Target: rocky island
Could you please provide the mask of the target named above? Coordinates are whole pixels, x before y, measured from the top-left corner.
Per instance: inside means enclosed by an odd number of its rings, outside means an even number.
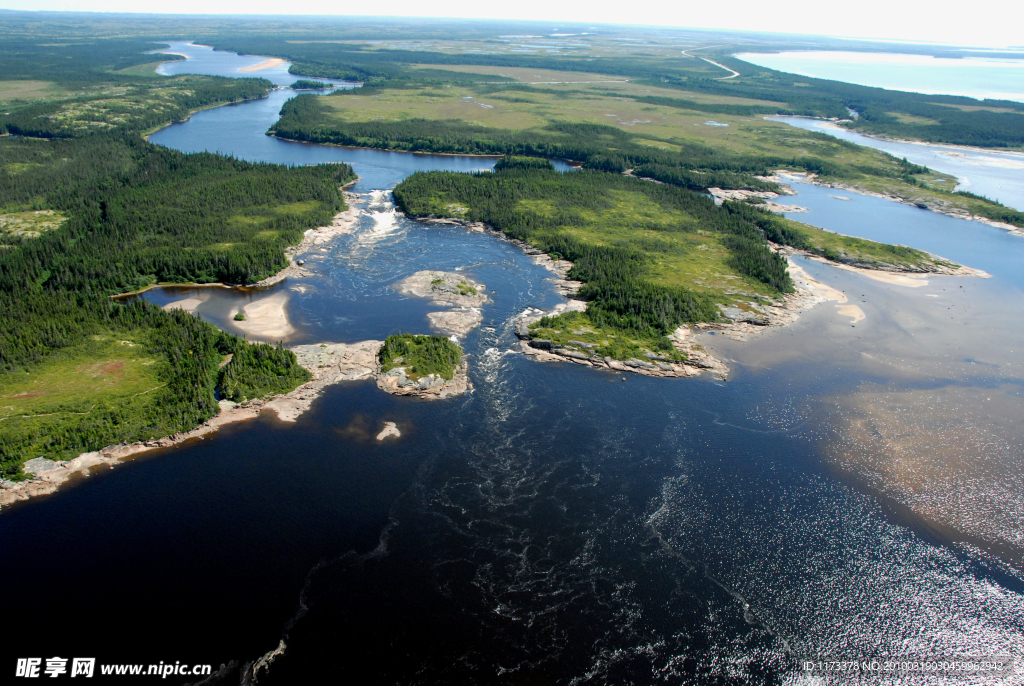
[[[440,333],[460,338],[466,335],[480,324],[482,320],[481,308],[488,300],[485,286],[460,273],[429,270],[423,270],[415,273],[393,285],[400,293],[417,297],[433,299],[431,305],[450,308],[446,310],[428,313],[428,317],[432,329]]]

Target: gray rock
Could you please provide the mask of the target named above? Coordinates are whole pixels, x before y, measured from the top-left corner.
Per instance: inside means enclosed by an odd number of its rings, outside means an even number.
[[[628,366],[633,368],[656,369],[658,368],[653,364],[639,360],[634,358],[630,358],[622,363]]]
[[[532,336],[529,330],[529,325],[525,322],[519,322],[516,326],[514,332],[517,337],[522,340],[531,340]]]
[[[529,341],[529,346],[536,349],[549,351],[553,350],[555,346],[550,340],[544,339],[533,339]]]
[[[23,469],[25,473],[38,474],[54,470],[63,466],[63,463],[45,458],[40,457],[31,459],[25,462]]]
[[[598,346],[597,344],[591,343],[575,340],[569,340],[568,343],[581,348],[589,350],[597,348]]]

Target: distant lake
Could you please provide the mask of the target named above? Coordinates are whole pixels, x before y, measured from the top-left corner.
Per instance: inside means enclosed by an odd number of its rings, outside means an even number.
[[[830,51],[793,51],[773,54],[742,53],[735,56],[756,65],[794,74],[889,89],[922,93],[960,95],[982,99],[1002,99],[1024,102],[1024,59],[984,58],[975,57],[956,59],[907,54]]]

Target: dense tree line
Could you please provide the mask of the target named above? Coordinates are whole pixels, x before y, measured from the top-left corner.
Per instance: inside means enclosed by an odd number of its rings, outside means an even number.
[[[225,367],[219,377],[218,386],[221,397],[236,402],[242,402],[271,393],[284,393],[309,380],[311,376],[307,370],[297,363],[294,354],[280,346],[276,347],[264,344],[251,345],[235,337],[224,337],[231,349],[232,359]]]
[[[689,232],[699,230],[716,232],[730,252],[733,268],[780,291],[793,290],[783,259],[769,249],[763,230],[742,213],[717,207],[709,197],[670,186],[653,184],[625,176],[583,171],[565,175],[546,169],[509,163],[495,173],[470,175],[446,172],[417,172],[402,182],[393,193],[402,210],[414,216],[440,215],[449,204],[468,208],[466,219],[486,222],[512,237],[527,241],[554,256],[574,261],[569,277],[585,282],[579,296],[589,300],[587,314],[596,323],[634,330],[644,335],[664,335],[683,322],[714,321],[718,316],[715,298],[707,293],[652,283],[647,277],[650,257],[632,245],[599,245],[577,237],[565,229],[586,224],[580,211],[609,209],[611,191],[622,190],[642,193],[680,219],[672,231]],[[540,199],[550,202],[554,209],[546,214],[523,208],[520,201]],[[642,217],[637,217],[635,227],[665,231],[664,224],[645,224]]]
[[[298,90],[321,90],[333,87],[333,83],[320,81],[304,79],[300,79],[291,84],[291,88]]]
[[[452,379],[462,357],[462,349],[447,337],[439,335],[396,334],[387,337],[377,355],[377,359],[382,371],[386,372],[396,367],[404,367],[414,379],[434,373],[448,380]]]
[[[96,94],[52,102],[47,102],[20,107],[0,118],[0,133],[43,138],[72,137],[99,132],[148,130],[170,122],[186,119],[192,111],[213,105],[263,98],[274,84],[260,78],[244,79],[204,76],[200,77],[186,76],[175,79],[175,88],[168,88],[166,83],[125,86],[125,92],[112,96],[108,94]]]
[[[146,143],[135,130],[62,140],[44,140],[7,137],[0,140],[0,208],[7,211],[53,208],[68,217],[64,224],[35,238],[8,239],[0,253],[0,368],[4,374],[24,372],[97,334],[117,333],[142,342],[159,359],[165,384],[154,398],[131,399],[114,407],[99,407],[82,417],[71,415],[57,425],[7,420],[0,429],[0,467],[8,477],[18,477],[22,460],[39,455],[62,456],[122,441],[150,438],[192,428],[217,412],[214,391],[220,385],[225,397],[240,399],[286,390],[309,378],[290,351],[263,344],[251,345],[181,311],[166,312],[138,298],[122,305],[108,296],[163,281],[253,283],[285,266],[284,247],[299,240],[304,229],[326,224],[344,206],[339,186],[355,177],[351,167],[341,164],[294,167],[245,162],[210,154],[183,154]],[[229,352],[234,358],[220,371],[217,363]]]
[[[5,79],[33,79],[57,83],[68,88],[79,88],[97,83],[132,83],[139,79],[116,71],[143,64],[182,60],[182,55],[146,54],[168,45],[141,38],[112,37],[108,38],[90,37],[71,41],[63,40],[42,40],[38,37],[6,37],[0,43],[0,71]]]
[[[827,171],[843,174],[841,167],[816,158],[735,154],[694,143],[681,144],[680,153],[635,143],[630,133],[605,125],[563,122],[553,123],[542,129],[514,130],[488,128],[456,120],[413,119],[398,121],[347,122],[331,117],[331,109],[315,96],[299,96],[285,104],[272,133],[283,138],[313,142],[420,152],[505,155],[575,160],[592,169],[619,173],[631,168],[649,171],[653,178],[691,188],[723,187],[728,188],[777,189],[777,185],[752,178],[780,167],[799,169],[820,173]]]
[[[722,81],[721,72],[693,59],[632,56],[628,59],[608,56],[586,57],[501,54],[456,54],[426,51],[370,49],[366,46],[347,44],[303,44],[270,37],[239,37],[223,40],[217,46],[251,53],[280,55],[293,61],[292,72],[304,75],[350,79],[376,84],[427,78],[422,70],[409,68],[414,64],[445,66],[479,65],[560,70],[624,76],[636,81],[680,90],[765,101],[764,105],[704,103],[686,97],[640,96],[635,100],[703,112],[745,115],[786,114],[846,119],[852,109],[860,115],[847,126],[866,132],[938,142],[991,147],[1018,147],[1024,144],[1024,104],[994,99],[980,102],[968,97],[919,94],[793,75],[750,64],[724,54],[704,53],[740,73],[740,77]],[[931,120],[923,123],[897,117],[896,113]],[[979,104],[1007,111],[997,112],[975,109]],[[459,78],[452,71],[447,79]]]

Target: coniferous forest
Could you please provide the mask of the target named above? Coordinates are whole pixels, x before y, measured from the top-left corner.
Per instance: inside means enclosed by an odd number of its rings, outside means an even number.
[[[411,175],[396,188],[393,195],[403,210],[414,216],[455,216],[470,221],[484,221],[515,239],[526,241],[552,255],[575,263],[568,276],[585,283],[579,295],[588,301],[587,315],[595,324],[633,331],[645,337],[662,338],[683,323],[718,320],[719,294],[652,277],[651,268],[659,252],[686,250],[687,237],[710,235],[728,251],[727,266],[776,294],[793,290],[784,259],[770,249],[764,232],[752,218],[765,214],[741,203],[717,207],[710,198],[694,192],[629,177],[592,171],[559,174],[550,166],[511,160],[499,162],[494,173],[466,174],[447,172],[421,172]],[[617,240],[619,223],[628,233],[658,232],[664,239]],[[660,221],[649,218],[655,210],[663,210],[671,219]]]
[[[288,390],[310,378],[289,350],[266,344],[252,345],[178,310],[165,311],[140,298],[114,299],[110,297],[162,282],[251,284],[287,266],[284,249],[300,241],[303,230],[326,224],[345,206],[339,187],[355,177],[350,166],[342,164],[295,167],[250,163],[211,154],[183,154],[150,144],[140,134],[206,106],[265,96],[270,83],[262,80],[186,77],[161,84],[166,93],[153,93],[147,85],[119,90],[119,98],[59,100],[19,108],[2,119],[5,136],[0,137],[0,215],[43,214],[54,219],[53,226],[37,234],[4,232],[0,242],[0,387],[13,388],[29,383],[63,385],[67,371],[85,368],[111,346],[124,346],[124,359],[105,366],[113,370],[142,358],[154,387],[128,397],[94,395],[38,415],[7,414],[0,428],[0,473],[5,479],[22,478],[21,462],[32,457],[66,458],[115,443],[155,438],[190,429],[218,413],[217,397],[239,401]],[[127,78],[85,71],[80,67],[59,72],[68,87],[104,87]],[[125,66],[153,60],[123,58],[124,44],[102,43],[95,55]],[[141,107],[132,97],[147,101],[157,96],[163,107]],[[14,70],[23,65],[12,55],[4,60]],[[152,49],[154,45],[137,40],[127,47]],[[64,112],[89,112],[89,117],[61,116]]]

